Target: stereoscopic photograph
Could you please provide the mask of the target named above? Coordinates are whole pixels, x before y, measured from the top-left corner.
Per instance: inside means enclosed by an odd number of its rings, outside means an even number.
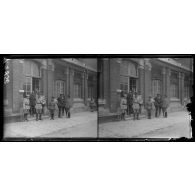
[[[186,104],[190,103],[193,91],[192,85],[193,83],[193,58],[159,58],[156,56],[152,58],[146,58],[142,57],[138,58],[104,58],[98,59],[98,69],[100,73],[99,80],[99,95],[98,100],[99,110],[98,114],[99,122],[99,137],[102,138],[156,138],[162,138],[171,139],[184,137],[185,138],[192,138],[192,129],[190,123],[191,117],[186,108]]]
[[[4,96],[4,138],[86,138],[97,138],[97,59],[93,58],[67,58],[37,59],[33,58],[15,59],[5,59]]]
[[[190,103],[193,95],[193,57],[187,57],[169,58],[154,56],[156,57],[147,58],[140,56],[137,58],[131,56],[122,58],[101,58],[101,55],[95,58],[26,58],[22,59],[12,58],[5,58],[4,95],[4,138],[30,138],[34,139],[38,138],[45,139],[67,138],[71,140],[73,138],[82,138],[100,140],[122,138],[129,138],[130,141],[134,139],[151,139],[155,138],[162,139],[192,138],[191,117],[187,109],[186,105]]]

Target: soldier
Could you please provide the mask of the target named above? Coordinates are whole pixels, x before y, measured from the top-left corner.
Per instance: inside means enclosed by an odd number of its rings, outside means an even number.
[[[155,111],[155,117],[159,117],[161,113],[162,105],[162,99],[160,94],[156,94],[158,95],[154,98],[155,103],[154,101]]]
[[[36,99],[34,91],[32,91],[32,94],[31,92],[29,100],[30,102],[30,115],[34,117],[35,112],[36,113],[35,109]]]
[[[30,107],[29,104],[29,97],[26,96],[26,94],[24,94],[23,105],[24,119],[24,121],[28,121],[28,115]]]
[[[164,97],[162,101],[162,105],[163,117],[167,118],[168,114],[167,116],[167,109],[169,105],[169,102],[166,95],[164,95]]]
[[[121,103],[120,102],[121,111],[121,119],[124,120],[125,120],[125,113],[127,109],[127,101],[125,96],[122,92]]]
[[[130,115],[131,115],[132,111],[133,97],[132,93],[130,90],[129,93],[127,95],[127,114]]]
[[[139,119],[139,113],[140,109],[139,100],[137,93],[137,92],[134,93],[133,104],[134,118],[135,121],[136,117],[138,121]]]
[[[54,97],[52,97],[51,102],[50,101],[48,108],[49,106],[50,116],[51,117],[50,120],[54,120],[54,116],[55,108],[56,104],[54,100]]]
[[[65,96],[63,93],[61,101],[62,105],[62,109],[61,107],[62,112],[62,116],[64,116],[65,108],[66,101]]]
[[[58,118],[61,118],[62,111],[63,103],[63,97],[62,99],[63,94],[60,94],[60,95],[57,100],[58,100],[58,105],[57,103],[59,112],[58,114]]]
[[[148,101],[146,103],[146,107],[148,118],[148,119],[152,119],[151,118],[152,111],[154,107],[153,101],[151,96],[149,96]]]
[[[36,121],[41,120],[42,120],[42,106],[40,94],[37,94],[36,103],[35,107],[36,111]]]
[[[69,96],[68,94],[66,101],[66,106],[65,107],[67,119],[68,118],[72,117],[71,116],[70,110],[71,106],[70,94]]]
[[[140,92],[139,92],[138,96],[139,106],[139,114],[141,114],[143,102],[142,96]]]

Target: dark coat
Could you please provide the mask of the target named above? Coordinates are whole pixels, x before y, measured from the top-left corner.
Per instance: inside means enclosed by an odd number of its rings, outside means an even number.
[[[31,93],[29,98],[30,104],[30,106],[35,106],[36,102],[36,98],[35,94],[33,94]]]
[[[62,98],[61,101],[62,107],[65,107],[66,103],[66,99],[64,98]]]
[[[162,98],[160,97],[161,98],[155,97],[154,100],[155,102],[154,103],[155,107],[162,107]]]
[[[57,101],[58,101],[57,105],[59,106],[57,107],[63,107],[63,101],[62,97],[58,97]]]
[[[133,105],[133,95],[129,93],[128,92],[127,99],[127,103],[128,107],[129,105]]]

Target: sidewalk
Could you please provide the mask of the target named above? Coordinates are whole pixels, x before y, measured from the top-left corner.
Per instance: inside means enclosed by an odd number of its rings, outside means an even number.
[[[70,128],[74,127],[79,130],[79,126],[93,122],[93,127],[95,126],[96,130],[97,128],[97,112],[83,112],[79,113],[74,113],[70,119],[65,117],[61,118],[55,118],[55,120],[51,120],[47,117],[45,118],[41,121],[32,120],[27,122],[18,122],[7,124],[4,125],[4,136],[7,137],[24,137],[28,138],[41,137],[39,136],[44,137],[44,135],[53,134],[56,132],[61,131],[66,131],[66,129],[70,129]]]
[[[187,133],[185,134],[188,135],[190,134],[190,117],[188,113],[189,112],[181,111],[183,112],[179,112],[169,113],[168,118],[164,118],[161,116],[160,118],[156,118],[148,119],[144,118],[140,120],[134,120],[136,121],[130,120],[123,121],[104,123],[99,125],[99,133],[100,137],[111,138],[125,138],[140,137],[140,136],[153,131],[157,131],[161,129],[173,127],[175,125],[181,124],[183,128],[183,124],[185,124],[185,129],[182,130]]]

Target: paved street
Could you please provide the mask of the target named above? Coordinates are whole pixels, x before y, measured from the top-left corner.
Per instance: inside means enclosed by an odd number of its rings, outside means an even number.
[[[154,118],[150,120],[145,118],[138,121],[129,120],[123,121],[100,124],[99,129],[99,133],[100,137],[113,138],[175,138],[184,137],[191,138],[190,117],[186,111],[181,111],[183,112],[179,112],[169,113],[169,114],[168,118],[163,118],[162,116],[159,118]]]
[[[41,121],[18,122],[15,123],[5,124],[4,129],[4,133],[5,137],[24,137],[28,138],[43,137],[63,137],[68,138],[75,137],[73,138],[80,137],[86,137],[90,138],[91,137],[96,138],[97,136],[97,112],[84,112],[80,113],[74,113],[70,119],[63,117],[65,118],[55,118],[55,120],[51,120],[48,118]]]

